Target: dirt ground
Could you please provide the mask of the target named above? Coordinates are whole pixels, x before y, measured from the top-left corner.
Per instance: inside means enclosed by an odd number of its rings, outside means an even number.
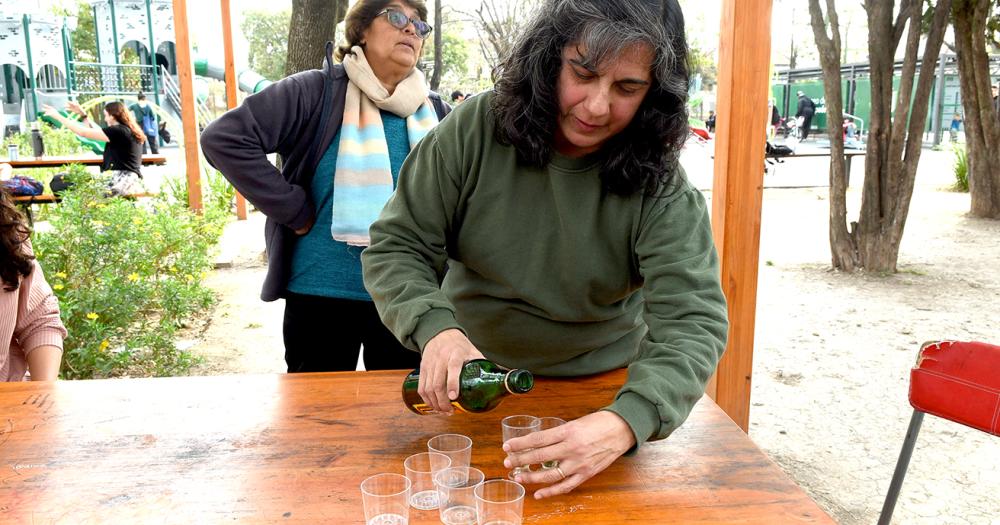
[[[940,338],[1000,342],[1000,222],[968,218],[969,195],[946,190],[952,179],[949,154],[924,150],[900,255],[898,274],[887,276],[842,273],[830,270],[827,219],[826,160],[798,159],[779,165],[765,176],[750,437],[839,523],[847,525],[875,523],[880,510],[911,413],[907,400],[908,374],[921,342]],[[895,514],[894,524],[1000,524],[1000,438],[927,416]],[[208,282],[222,297],[208,323],[185,344],[206,359],[195,374],[283,373],[281,335],[282,303],[263,303],[257,298],[264,273],[261,217],[255,213],[249,222],[234,224],[228,233],[232,266],[215,271]],[[684,162],[690,177],[701,188],[711,190],[711,160],[704,151],[686,153]],[[856,217],[864,162],[854,161],[850,216]]]

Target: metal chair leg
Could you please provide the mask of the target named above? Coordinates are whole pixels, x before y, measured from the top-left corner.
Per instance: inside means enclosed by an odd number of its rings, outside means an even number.
[[[915,444],[923,419],[924,413],[918,410],[914,410],[900,454],[897,463],[889,489],[878,521],[878,525],[889,525],[894,509],[912,454]]]

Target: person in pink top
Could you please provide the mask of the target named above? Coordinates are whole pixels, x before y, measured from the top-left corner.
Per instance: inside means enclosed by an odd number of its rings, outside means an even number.
[[[41,267],[32,252],[29,240],[30,233],[23,216],[15,207],[6,192],[0,191],[0,282],[0,339],[0,369],[0,381],[23,381],[29,372],[31,379],[48,381],[57,379],[60,366],[64,339],[67,333],[61,321],[58,302],[44,276]]]

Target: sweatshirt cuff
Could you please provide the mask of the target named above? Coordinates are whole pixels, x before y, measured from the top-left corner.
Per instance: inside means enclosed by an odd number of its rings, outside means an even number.
[[[315,212],[310,202],[309,203],[307,198],[306,201],[296,216],[286,226],[294,231],[301,229],[315,220]]]
[[[55,346],[62,349],[65,334],[63,330],[54,327],[50,328],[37,330],[29,337],[20,342],[21,346],[26,356],[34,350],[42,346]]]
[[[411,335],[411,339],[416,343],[418,351],[422,354],[424,348],[428,341],[442,331],[453,328],[462,330],[455,317],[454,312],[444,308],[433,308],[423,315],[419,317],[416,328]]]
[[[634,455],[641,444],[645,442],[659,430],[660,424],[659,416],[656,406],[641,396],[633,392],[625,392],[618,396],[616,400],[610,406],[605,409],[618,415],[623,418],[632,430],[636,444],[625,455]]]

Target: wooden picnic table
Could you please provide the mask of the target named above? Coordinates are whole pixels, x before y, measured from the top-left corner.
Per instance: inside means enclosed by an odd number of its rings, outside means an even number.
[[[495,411],[477,415],[417,416],[403,406],[400,390],[406,371],[260,375],[10,383],[0,383],[0,523],[212,523],[248,521],[263,523],[363,523],[363,507],[359,485],[364,478],[380,472],[403,473],[403,458],[426,449],[426,440],[439,433],[458,432],[474,439],[472,463],[490,478],[503,476],[500,418],[519,413],[575,419],[609,404],[626,375],[624,370],[584,378],[568,379],[537,378],[533,392],[507,400]],[[710,398],[702,398],[685,425],[666,440],[644,444],[635,456],[623,457],[568,495],[537,501],[528,496],[524,502],[525,524],[718,523],[835,523],[765,455]],[[439,523],[438,511],[410,510],[411,525]]]
[[[13,161],[9,160],[7,161],[14,169],[52,167],[56,167],[71,164],[81,164],[91,166],[95,165],[100,166],[103,161],[103,157],[96,155],[73,155],[69,156],[53,156],[31,157],[23,157]],[[161,165],[166,164],[166,156],[161,154],[146,154],[142,156],[142,165]]]

